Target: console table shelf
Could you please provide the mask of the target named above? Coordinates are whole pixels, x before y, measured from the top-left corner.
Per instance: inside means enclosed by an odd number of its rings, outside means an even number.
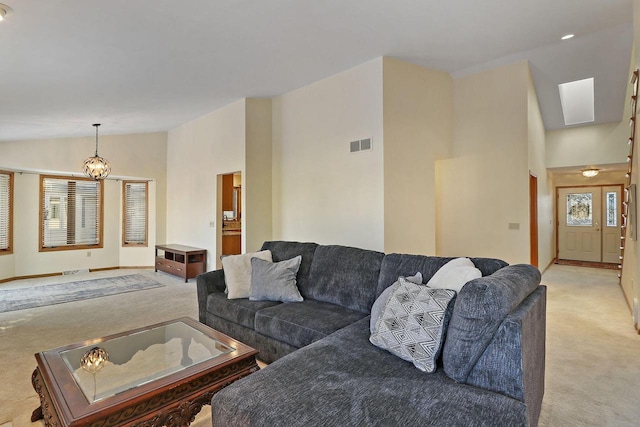
[[[192,247],[176,244],[170,244],[166,245],[155,245],[155,269],[156,273],[158,270],[184,278],[186,283],[189,278],[194,278],[199,274],[206,272],[206,249]]]

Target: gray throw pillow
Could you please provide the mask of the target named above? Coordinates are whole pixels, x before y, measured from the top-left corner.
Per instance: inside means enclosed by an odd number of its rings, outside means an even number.
[[[300,255],[291,259],[274,263],[257,258],[252,258],[251,263],[252,270],[251,277],[251,288],[249,300],[256,301],[266,301],[299,302],[304,300],[297,287],[296,276],[299,269],[302,258]]]
[[[376,332],[369,337],[371,343],[403,359],[411,362],[422,371],[430,373],[435,372],[437,359],[439,356],[456,295],[456,291],[445,289],[435,289],[412,283],[401,277],[398,281],[398,286],[393,290],[378,322]]]
[[[390,286],[386,288],[376,300],[373,305],[371,310],[370,325],[370,331],[372,335],[376,330],[376,325],[379,318],[382,313],[391,293],[398,283],[398,280]],[[404,278],[408,281],[419,285],[422,284],[423,277],[421,272],[417,272],[414,276]]]

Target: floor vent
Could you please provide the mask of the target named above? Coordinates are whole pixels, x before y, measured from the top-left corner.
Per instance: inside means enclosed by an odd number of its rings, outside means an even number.
[[[63,270],[62,275],[72,275],[84,273],[89,273],[89,269],[79,269],[77,270],[70,270],[64,271]]]

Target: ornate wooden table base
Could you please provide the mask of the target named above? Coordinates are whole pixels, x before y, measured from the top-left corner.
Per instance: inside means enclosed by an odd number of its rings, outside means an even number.
[[[241,378],[259,370],[254,358],[246,360],[240,365],[231,366],[211,373],[196,380],[161,394],[155,395],[119,410],[111,411],[103,415],[102,419],[91,423],[91,427],[123,426],[152,427],[158,426],[179,427],[185,427],[192,423],[204,405],[209,405],[214,394]],[[54,404],[38,367],[32,373],[32,385],[40,398],[41,406],[34,410],[31,417],[32,422],[43,419],[46,426],[61,427],[65,425],[60,421]]]

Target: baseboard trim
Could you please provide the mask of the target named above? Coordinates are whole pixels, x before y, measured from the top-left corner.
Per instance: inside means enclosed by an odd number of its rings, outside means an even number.
[[[550,262],[544,269],[541,273],[544,274],[555,262],[556,264],[556,258],[553,258]]]
[[[0,284],[5,283],[16,280],[28,279],[41,278],[46,277],[59,276],[63,274],[62,272],[55,272],[53,273],[49,273],[34,275],[16,276],[4,279],[0,279]],[[116,267],[111,267],[97,268],[89,269],[90,272],[95,272],[112,270],[125,269],[154,269],[154,266],[114,266]]]

